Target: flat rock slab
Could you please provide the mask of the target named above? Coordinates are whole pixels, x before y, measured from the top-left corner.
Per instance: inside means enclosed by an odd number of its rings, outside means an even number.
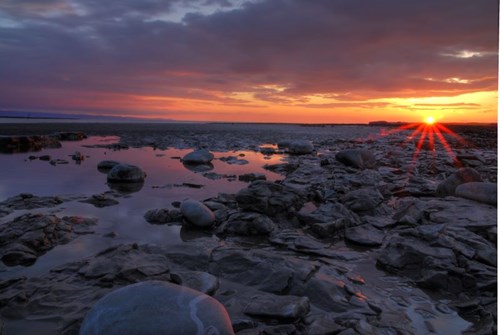
[[[25,214],[5,224],[0,226],[0,256],[3,262],[8,266],[21,265],[30,265],[36,261],[37,257],[42,255],[59,244],[66,244],[80,235],[93,233],[91,227],[97,223],[97,219],[77,217],[76,216],[60,218],[54,215],[32,214]]]
[[[385,236],[383,232],[377,229],[370,224],[366,224],[360,226],[348,228],[345,232],[345,239],[350,242],[353,243],[369,247],[376,247],[381,246]]]
[[[257,296],[249,302],[245,310],[245,314],[254,316],[265,317],[271,317],[281,319],[295,319],[300,318],[307,314],[310,308],[309,299],[305,297],[269,295]]]
[[[456,188],[455,192],[456,196],[496,206],[497,204],[497,184],[492,183],[478,182],[469,182],[460,185]]]

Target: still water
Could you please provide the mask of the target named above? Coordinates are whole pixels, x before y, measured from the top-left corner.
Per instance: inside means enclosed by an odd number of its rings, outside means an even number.
[[[246,173],[264,173],[269,181],[281,179],[280,175],[264,169],[265,164],[281,163],[286,157],[278,154],[267,156],[259,152],[249,151],[227,152],[214,152],[213,169],[205,172],[234,177],[214,180],[205,177],[204,173],[192,171],[184,166],[179,160],[192,149],[176,149],[158,150],[148,147],[119,150],[108,149],[102,146],[118,142],[118,137],[93,137],[77,142],[62,142],[62,147],[35,152],[11,154],[0,154],[0,201],[21,193],[31,193],[37,196],[90,196],[111,190],[106,181],[106,175],[97,169],[98,163],[103,160],[113,160],[139,166],[147,175],[144,184],[133,192],[128,192],[117,199],[118,205],[101,208],[77,200],[66,202],[55,208],[43,208],[31,210],[19,210],[0,219],[1,225],[24,213],[54,213],[58,216],[75,216],[93,217],[99,219],[94,234],[82,236],[65,245],[58,246],[39,258],[35,264],[29,267],[0,268],[0,277],[4,279],[21,275],[39,275],[58,265],[92,255],[108,246],[127,242],[148,243],[163,245],[177,244],[195,237],[190,235],[193,231],[185,231],[179,226],[155,225],[148,223],[143,216],[148,210],[158,208],[172,208],[171,202],[189,198],[201,200],[223,193],[236,193],[248,184],[237,180],[237,176]],[[220,158],[234,155],[240,160],[244,159],[249,162],[243,165],[229,164]],[[44,156],[49,154],[51,160],[60,159],[69,163],[53,165],[48,161],[29,158]],[[71,156],[76,152],[80,152],[86,158],[80,162],[73,160]],[[199,189],[180,185],[184,183],[197,185]],[[111,232],[115,238],[107,237]]]

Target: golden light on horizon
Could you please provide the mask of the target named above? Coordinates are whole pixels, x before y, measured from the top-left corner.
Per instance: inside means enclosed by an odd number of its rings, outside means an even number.
[[[432,116],[427,116],[425,119],[425,123],[429,125],[433,125],[436,121],[436,119]]]

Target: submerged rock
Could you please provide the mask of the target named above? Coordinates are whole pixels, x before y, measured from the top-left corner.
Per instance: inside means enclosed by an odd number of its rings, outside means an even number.
[[[175,222],[182,222],[183,215],[180,210],[176,209],[165,209],[154,209],[150,210],[145,213],[144,217],[149,223],[156,224],[165,224]]]
[[[160,334],[167,335],[190,334],[234,334],[229,317],[224,307],[216,300],[202,293],[189,288],[165,282],[155,281],[150,281],[131,285],[121,288],[108,294],[99,300],[86,315],[80,330],[80,335],[93,335],[100,334],[105,335]]]
[[[207,164],[211,162],[214,158],[214,155],[207,150],[205,149],[200,149],[191,152],[185,155],[181,160],[184,164],[192,165],[201,164]]]
[[[470,167],[465,167],[467,168],[462,168],[456,171],[448,177],[438,185],[436,191],[436,195],[442,197],[453,195],[455,195],[455,191],[458,186],[464,183],[475,182],[482,182],[482,179],[479,173],[474,169]]]
[[[361,169],[368,169],[375,168],[377,164],[376,158],[371,151],[364,149],[347,149],[341,151],[336,154],[335,158],[340,162],[348,166],[349,166]]]
[[[134,165],[125,164],[121,163],[121,164],[116,165],[108,172],[107,177],[108,182],[113,183],[142,183],[146,175],[140,168]]]
[[[455,190],[455,194],[456,196],[496,206],[497,204],[497,184],[482,182],[470,182],[459,185]]]
[[[116,205],[120,203],[116,200],[103,193],[104,194],[96,194],[84,200],[79,201],[83,203],[88,203],[94,205],[95,207],[100,208]]]
[[[243,174],[238,176],[238,180],[240,181],[247,182],[252,182],[256,180],[266,180],[267,178],[265,174],[259,173],[246,173],[248,174]]]
[[[215,216],[213,212],[206,206],[202,203],[198,201],[194,200],[186,200],[181,203],[180,210],[186,220],[193,225],[200,228],[207,228],[212,226],[215,221]]]

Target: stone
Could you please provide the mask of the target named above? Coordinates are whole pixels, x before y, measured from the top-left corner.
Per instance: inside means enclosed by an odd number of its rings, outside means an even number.
[[[67,199],[55,196],[38,196],[28,193],[24,193],[11,197],[0,203],[0,217],[10,214],[14,210],[27,210],[39,208],[48,208],[55,207],[70,199]]]
[[[347,149],[341,151],[336,154],[335,158],[340,162],[348,166],[353,167],[360,169],[371,169],[376,167],[377,161],[375,157],[372,152],[366,149]]]
[[[345,239],[350,242],[353,243],[369,247],[377,247],[381,245],[385,236],[385,234],[371,225],[370,224],[366,224],[360,226],[348,228],[345,232]]]
[[[84,200],[79,201],[83,203],[88,203],[93,205],[98,208],[101,208],[116,205],[120,203],[115,199],[111,198],[105,194],[96,194]]]
[[[306,297],[289,296],[267,295],[260,295],[262,296],[257,296],[249,302],[244,311],[247,315],[263,317],[271,317],[281,319],[297,319],[303,317],[309,312],[310,306],[309,299]]]
[[[153,209],[146,212],[144,216],[145,220],[153,224],[165,224],[177,222],[182,222],[183,216],[180,210],[176,209],[167,209],[161,208],[163,209]]]
[[[248,160],[242,159],[237,158],[239,157],[233,156],[228,156],[226,157],[222,157],[218,159],[230,165],[245,165],[249,163]]]
[[[84,160],[85,158],[85,157],[81,152],[77,151],[71,156],[73,158],[71,159],[77,162],[80,162]]]
[[[212,295],[216,292],[219,287],[219,282],[218,278],[206,272],[196,271],[177,271],[171,273],[171,281],[179,285],[185,286],[208,295]]]
[[[343,203],[346,207],[355,212],[365,212],[370,211],[375,209],[382,203],[384,199],[381,193],[377,189],[373,188],[363,188],[361,189],[355,190],[348,193],[341,199]]]
[[[106,173],[110,170],[115,166],[120,164],[120,162],[109,160],[105,160],[98,163],[97,168],[100,172],[106,172]]]
[[[181,160],[184,164],[190,164],[194,165],[199,164],[207,164],[211,162],[214,158],[214,155],[207,150],[205,149],[200,149],[191,152],[185,155]]]
[[[45,148],[57,148],[61,147],[59,140],[53,137],[49,136],[39,136],[35,135],[33,136],[0,136],[0,153],[14,153],[35,151],[39,151]]]
[[[470,182],[459,185],[455,190],[455,194],[456,196],[480,202],[496,206],[497,204],[497,184],[492,183],[480,182]]]
[[[221,227],[220,232],[228,234],[233,234],[246,236],[253,235],[268,235],[275,229],[275,225],[271,219],[264,215],[259,213],[249,212],[236,212],[238,213],[231,214]]]
[[[79,141],[84,139],[88,137],[87,136],[85,133],[81,132],[60,132],[53,135],[53,136],[57,137],[59,140],[64,141]]]
[[[138,166],[132,165],[122,163],[117,165],[116,165],[109,171],[107,175],[107,179],[109,183],[140,183],[144,182],[146,175]]]
[[[265,175],[261,173],[246,173],[248,174],[243,174],[238,176],[238,180],[240,181],[247,182],[252,182],[256,180],[265,180],[267,179],[266,175]]]
[[[455,191],[458,186],[464,183],[473,182],[481,182],[483,181],[479,173],[474,169],[470,167],[465,167],[467,168],[462,168],[456,171],[439,184],[438,185],[436,191],[436,195],[440,197],[455,195]]]
[[[80,335],[91,335],[104,334],[108,335],[157,334],[169,335],[186,334],[234,334],[229,317],[224,307],[216,300],[202,293],[189,288],[165,282],[155,281],[148,281],[126,286],[110,293],[99,300],[86,315],[80,330]]]
[[[32,214],[28,213],[18,217],[12,221],[0,226],[0,257],[5,264],[9,266],[20,265],[26,266],[34,263],[38,257],[60,244],[66,244],[80,235],[93,233],[90,227],[95,225],[97,220],[89,218],[76,217],[76,216],[60,218],[54,215]]]
[[[309,154],[313,152],[314,150],[314,146],[311,141],[303,140],[294,140],[289,143],[288,148],[288,152],[292,154],[298,155]]]
[[[235,197],[239,207],[246,211],[253,211],[272,216],[289,211],[295,211],[301,208],[305,200],[304,196],[298,191],[289,187],[266,181],[262,181],[258,180],[253,182],[246,188],[239,191]]]
[[[202,203],[198,201],[194,200],[186,200],[181,203],[180,210],[185,219],[190,223],[196,227],[203,228],[208,228],[212,226],[215,221],[215,216],[213,212],[206,206]]]

